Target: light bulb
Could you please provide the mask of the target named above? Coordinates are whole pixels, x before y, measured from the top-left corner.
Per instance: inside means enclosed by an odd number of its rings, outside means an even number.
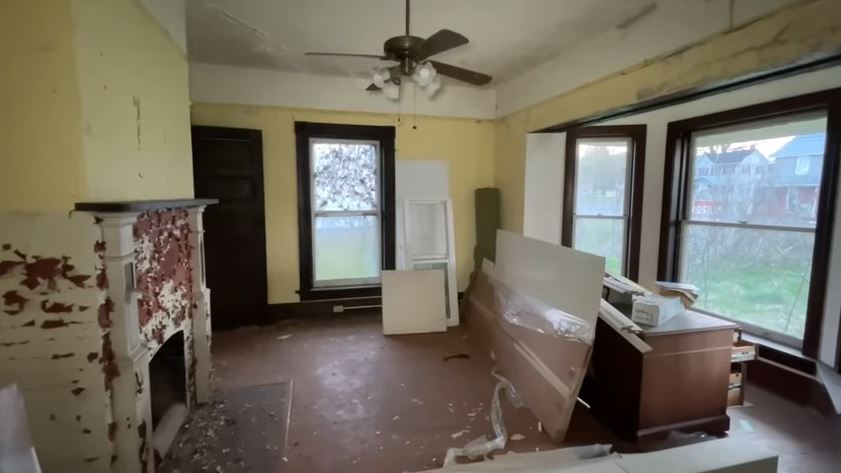
[[[412,77],[415,82],[421,87],[425,87],[432,83],[437,76],[436,72],[433,66],[429,63],[425,63],[417,67]]]
[[[385,82],[389,80],[391,75],[389,69],[380,69],[375,71],[372,78],[375,85],[381,88],[385,87],[384,86]]]
[[[400,96],[400,87],[392,83],[388,83],[383,86],[383,91],[386,98],[390,100],[395,100],[393,101],[399,100]]]
[[[433,80],[423,89],[427,97],[431,98],[441,89],[441,84],[440,77],[435,76]]]

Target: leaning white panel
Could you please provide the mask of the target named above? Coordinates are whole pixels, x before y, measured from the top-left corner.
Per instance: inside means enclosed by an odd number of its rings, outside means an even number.
[[[511,287],[521,292],[544,302],[553,307],[578,317],[595,326],[599,310],[604,273],[604,258],[590,254],[505,231],[499,230],[497,234],[497,245],[495,267],[495,274]]]
[[[383,334],[388,335],[436,332],[446,331],[447,325],[447,316],[445,298],[445,279],[443,270],[383,270],[382,275],[382,308]]]
[[[453,213],[451,199],[432,200],[406,199],[403,213],[404,217],[404,263],[402,267],[408,269],[442,269],[445,273],[447,316],[447,323],[450,327],[459,324],[458,300],[454,246]]]

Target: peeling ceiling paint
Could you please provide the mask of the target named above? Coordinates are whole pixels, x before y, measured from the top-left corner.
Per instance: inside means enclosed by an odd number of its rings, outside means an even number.
[[[206,63],[338,76],[362,76],[381,63],[377,59],[304,57],[306,51],[343,52],[380,54],[384,39],[404,33],[404,1],[398,0],[187,0],[188,43],[191,60]],[[538,65],[583,41],[615,28],[627,27],[652,12],[657,7],[653,0],[416,0],[412,5],[412,34],[425,37],[444,27],[462,33],[470,39],[470,44],[436,56],[437,60],[478,70],[493,75],[497,81],[504,81]]]

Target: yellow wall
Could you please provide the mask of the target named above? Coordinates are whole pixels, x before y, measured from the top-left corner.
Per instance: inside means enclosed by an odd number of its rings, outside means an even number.
[[[811,2],[797,3],[738,29],[715,36],[703,42],[667,56],[652,60],[583,86],[503,118],[496,123],[494,164],[495,184],[501,190],[503,228],[513,231],[522,231],[523,219],[525,151],[526,136],[528,132],[659,97],[725,80],[741,77],[766,69],[841,54],[841,3],[837,0],[816,0]]]
[[[472,255],[475,238],[473,192],[476,188],[493,185],[494,122],[465,119],[425,117],[404,117],[399,122],[395,115],[335,112],[270,107],[206,104],[195,104],[192,108],[192,124],[259,129],[263,131],[265,196],[269,298],[270,303],[294,302],[298,300],[297,291],[299,284],[295,144],[294,121],[302,121],[375,125],[391,125],[396,127],[396,159],[434,159],[448,161],[450,170],[450,188],[453,204],[459,289],[465,289],[472,266]],[[417,130],[412,129],[412,124],[417,124]]]
[[[191,147],[189,121],[189,103],[188,61],[172,40],[147,12],[133,0],[76,0],[74,4],[77,21],[76,37],[83,118],[83,140],[89,200],[119,200],[193,197]]]
[[[0,210],[67,210],[67,202],[73,202],[85,196],[85,182],[82,161],[81,110],[75,62],[73,13],[70,0],[37,1],[23,0],[5,0],[0,17]]]

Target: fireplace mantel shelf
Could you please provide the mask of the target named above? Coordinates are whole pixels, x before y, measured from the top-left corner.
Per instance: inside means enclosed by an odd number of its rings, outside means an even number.
[[[77,202],[74,207],[76,211],[105,212],[142,212],[165,209],[182,208],[191,208],[209,205],[213,205],[219,203],[218,199],[211,199],[204,198],[200,199],[188,199],[154,200],[122,201],[98,202]]]

